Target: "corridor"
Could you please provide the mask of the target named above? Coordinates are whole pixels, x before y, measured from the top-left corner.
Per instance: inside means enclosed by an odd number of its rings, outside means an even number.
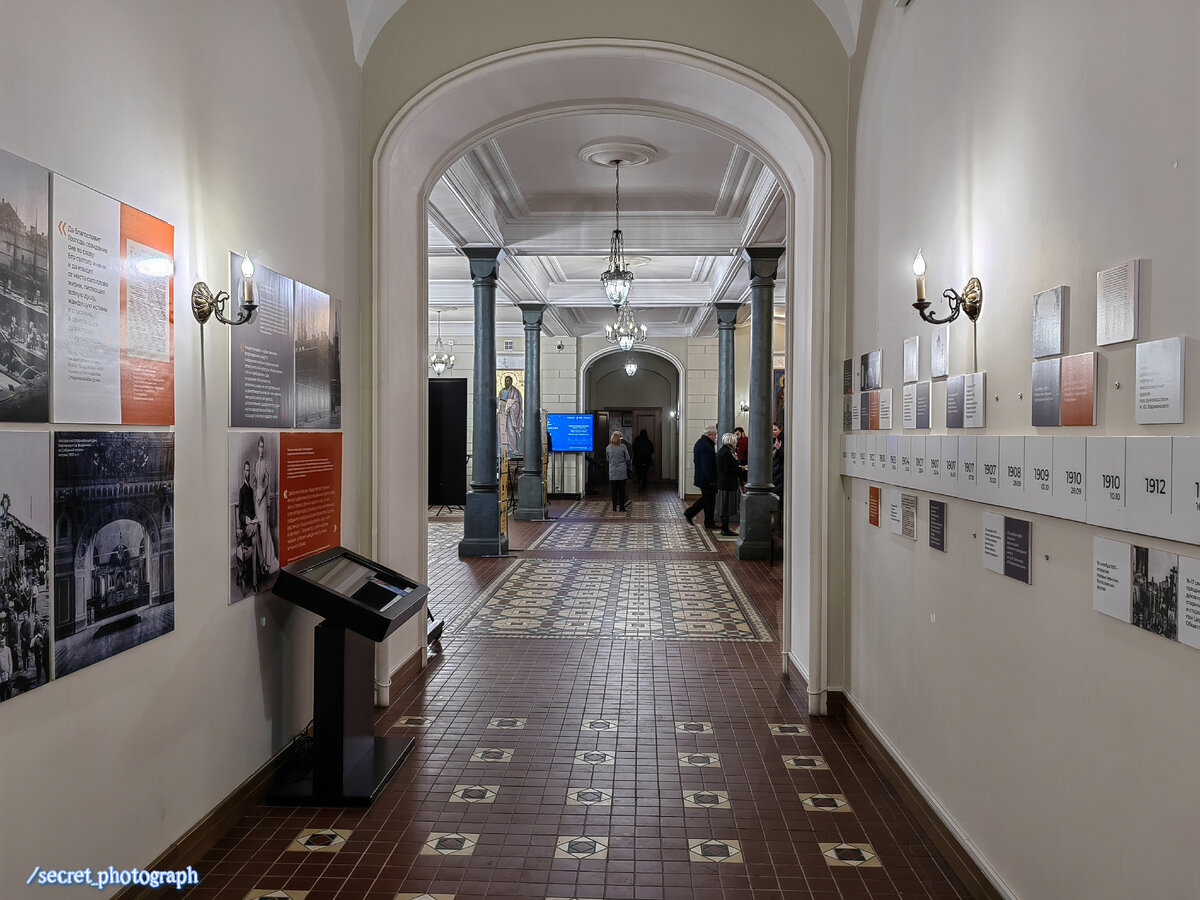
[[[804,685],[779,678],[778,610],[782,591],[782,566],[736,560],[732,543],[685,522],[676,496],[662,491],[634,499],[629,514],[614,514],[604,502],[553,503],[553,523],[509,522],[513,555],[504,559],[458,560],[455,549],[462,517],[430,518],[431,608],[448,622],[441,652],[378,719],[378,733],[414,734],[417,747],[370,810],[257,807],[198,864],[202,881],[189,897],[390,900],[533,898],[753,900],[817,897],[960,897],[968,894],[840,723],[806,716]]]

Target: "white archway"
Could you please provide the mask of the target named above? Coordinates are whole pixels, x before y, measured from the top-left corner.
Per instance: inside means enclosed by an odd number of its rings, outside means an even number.
[[[469,64],[432,83],[399,111],[380,138],[373,160],[373,397],[372,422],[373,552],[399,568],[426,573],[426,483],[426,447],[413,447],[414,424],[426,421],[425,377],[423,340],[428,330],[426,202],[437,180],[453,160],[491,136],[539,118],[588,109],[634,111],[676,119],[716,132],[751,150],[773,170],[785,194],[788,214],[785,282],[788,286],[786,363],[789,373],[786,402],[793,413],[793,433],[811,439],[787,441],[785,514],[788,522],[781,640],[784,651],[808,679],[811,710],[824,713],[826,574],[825,512],[828,504],[828,303],[831,235],[831,156],[827,141],[800,102],[773,82],[744,67],[701,51],[652,41],[589,39],[521,47]],[[390,676],[388,648],[381,650],[380,683]]]
[[[661,357],[672,363],[678,374],[678,395],[676,405],[676,417],[681,429],[685,419],[686,405],[686,370],[684,365],[675,355],[664,349],[650,345],[638,345],[635,350]],[[599,360],[609,355],[626,352],[615,346],[599,349],[586,358],[580,366],[580,377],[578,391],[578,410],[587,411],[587,372]],[[678,493],[681,499],[685,489],[683,474],[686,469],[683,448],[684,442],[681,438],[678,442],[677,453]]]

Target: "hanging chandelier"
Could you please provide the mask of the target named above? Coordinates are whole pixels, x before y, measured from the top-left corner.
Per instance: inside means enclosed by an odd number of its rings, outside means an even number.
[[[599,277],[607,295],[614,307],[619,307],[626,302],[633,280],[633,275],[626,262],[622,235],[619,219],[619,194],[620,180],[619,173],[621,161],[617,160],[614,164],[616,175],[615,210],[616,216],[616,226],[611,234],[609,262],[608,269]]]
[[[434,351],[429,357],[429,365],[434,374],[439,376],[448,369],[453,369],[455,362],[455,356],[447,352],[441,336],[441,315],[444,309],[437,309],[436,313],[438,318],[438,332],[434,347]],[[453,350],[453,339],[449,343],[449,349]],[[451,307],[446,310],[452,310],[457,308]]]
[[[628,359],[623,366],[626,374],[631,377],[638,371],[638,364],[631,359]]]
[[[615,325],[606,326],[606,340],[610,343],[616,343],[622,350],[629,351],[636,344],[645,342],[647,338],[647,330],[645,326],[638,324],[631,307],[627,301],[620,307]]]

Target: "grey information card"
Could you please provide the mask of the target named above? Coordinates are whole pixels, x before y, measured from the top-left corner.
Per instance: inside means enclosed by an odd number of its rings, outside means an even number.
[[[1056,427],[1060,425],[1061,400],[1061,366],[1058,358],[1033,361],[1032,367],[1032,425],[1036,427]]]
[[[931,382],[919,382],[916,386],[916,430],[931,429],[930,414],[930,402]]]
[[[1184,422],[1184,363],[1185,337],[1178,336],[1161,340],[1138,344],[1136,350],[1136,423],[1141,424],[1176,424]]]
[[[964,427],[964,376],[950,376],[946,383],[946,425],[947,429]]]
[[[1138,334],[1139,278],[1139,260],[1134,259],[1123,264],[1097,273],[1097,344],[1103,346],[1137,339]]]
[[[1069,296],[1069,286],[1061,286],[1039,293],[1034,297],[1033,312],[1033,358],[1041,358],[1063,354],[1063,338],[1065,329],[1066,309]]]

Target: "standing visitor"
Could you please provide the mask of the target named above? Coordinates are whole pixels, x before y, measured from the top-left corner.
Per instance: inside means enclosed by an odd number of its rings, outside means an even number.
[[[738,438],[735,433],[727,433],[722,436],[722,446],[716,455],[717,484],[716,503],[716,513],[721,519],[721,536],[735,536],[736,532],[731,531],[729,527],[730,518],[738,515],[741,491],[740,470],[736,454]]]
[[[639,434],[634,440],[632,446],[632,455],[634,468],[640,491],[645,493],[648,473],[651,467],[654,451],[654,444],[650,439],[646,429],[642,429]]]
[[[632,457],[629,450],[622,441],[622,432],[614,431],[611,436],[609,445],[606,451],[608,466],[608,472],[612,495],[612,505],[613,511],[625,511],[627,499],[627,480],[633,465]]]
[[[694,472],[693,484],[701,489],[701,497],[685,511],[685,517],[690,524],[698,512],[704,511],[704,527],[711,529],[716,527],[714,516],[714,510],[717,487],[717,475],[715,449],[715,439],[717,432],[716,426],[709,426],[695,444],[693,450]]]

